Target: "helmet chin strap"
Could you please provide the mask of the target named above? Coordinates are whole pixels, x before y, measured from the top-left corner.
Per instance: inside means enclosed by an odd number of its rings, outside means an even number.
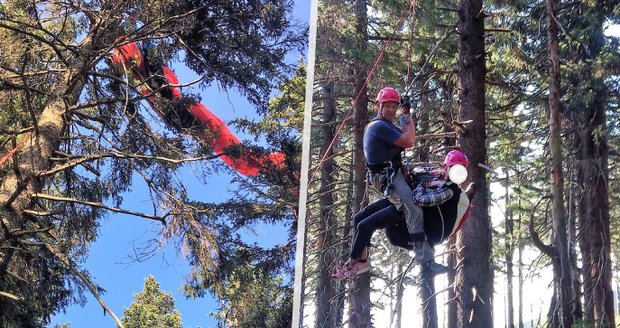
[[[379,103],[379,110],[378,115],[381,119],[385,120],[386,119],[383,115],[383,107],[384,103]]]

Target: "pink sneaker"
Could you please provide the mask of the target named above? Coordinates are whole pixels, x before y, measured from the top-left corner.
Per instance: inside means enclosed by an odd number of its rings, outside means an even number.
[[[367,260],[366,262],[361,262],[355,261],[353,264],[347,263],[336,268],[332,273],[332,278],[337,281],[356,275],[367,272],[372,268],[370,261]]]

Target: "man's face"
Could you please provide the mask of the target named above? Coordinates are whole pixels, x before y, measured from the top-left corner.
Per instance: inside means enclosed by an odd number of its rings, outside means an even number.
[[[382,106],[382,110],[381,108],[383,118],[387,120],[394,120],[399,105],[398,102],[384,102],[381,106]]]

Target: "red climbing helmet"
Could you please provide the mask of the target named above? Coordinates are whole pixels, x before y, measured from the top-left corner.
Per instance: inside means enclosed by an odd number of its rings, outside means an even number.
[[[457,149],[451,151],[446,155],[444,163],[447,166],[451,166],[456,164],[460,164],[466,167],[467,167],[469,162],[467,156],[461,151]]]
[[[400,99],[399,94],[397,90],[391,87],[385,87],[379,91],[376,101],[381,104],[385,102],[399,102]]]

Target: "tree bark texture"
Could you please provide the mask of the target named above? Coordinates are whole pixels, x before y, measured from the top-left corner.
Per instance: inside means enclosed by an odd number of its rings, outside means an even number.
[[[569,256],[571,275],[572,279],[571,283],[575,295],[572,310],[575,320],[578,321],[583,318],[583,311],[582,302],[583,294],[581,290],[580,270],[578,266],[577,247],[577,222],[575,194],[575,189],[572,185],[572,181],[574,177],[575,166],[573,162],[570,169],[569,180],[570,182],[568,188],[569,192],[568,203],[569,208],[568,215],[568,234]]]
[[[485,78],[486,74],[484,40],[484,17],[481,0],[463,0],[458,5],[459,57],[459,121],[472,120],[465,131],[457,136],[461,148],[469,158],[470,182],[474,184],[474,196],[471,205],[470,216],[457,236],[457,250],[458,262],[455,282],[457,311],[456,327],[462,328],[469,327],[488,328],[493,327],[492,313],[493,277],[490,265],[491,249],[491,226],[488,211],[488,188],[484,169],[477,165],[486,163],[485,98]]]
[[[17,162],[17,170],[12,170],[7,173],[0,185],[0,215],[2,222],[2,228],[0,232],[0,279],[3,279],[10,264],[14,249],[14,233],[22,231],[25,218],[24,211],[30,208],[35,200],[32,195],[40,193],[44,183],[37,175],[53,167],[50,159],[60,145],[62,137],[68,125],[69,107],[76,104],[85,84],[84,72],[88,71],[84,66],[92,60],[92,58],[81,58],[72,68],[68,70],[63,82],[58,84],[66,87],[58,92],[58,96],[48,102],[37,121],[37,129],[34,134],[23,147],[21,153],[14,155]],[[83,44],[84,53],[89,53],[90,43],[91,38],[87,38]]]
[[[358,96],[355,106],[352,129],[354,138],[353,161],[353,179],[352,212],[357,213],[364,205],[364,198],[366,187],[365,180],[366,170],[363,149],[363,139],[364,129],[368,121],[368,102],[366,78],[370,69],[369,64],[362,58],[357,58],[354,65],[355,75],[355,85],[354,96]],[[349,328],[366,327],[372,327],[370,292],[370,270],[354,279],[350,287]],[[355,14],[356,20],[355,25],[356,37],[355,42],[357,50],[362,53],[366,51],[368,39],[367,29],[368,25],[367,0],[356,0],[355,5]]]
[[[604,107],[605,91],[601,88],[602,82],[599,82],[599,87],[593,101],[583,114],[583,120],[579,130],[577,156],[578,172],[577,176],[581,197],[579,204],[580,224],[582,235],[580,245],[583,258],[583,262],[585,301],[585,321],[595,323],[595,327],[613,327],[613,292],[611,284],[611,272],[609,212],[608,167],[608,149],[605,128],[606,121]]]
[[[584,67],[584,72],[572,78],[579,81],[579,85],[583,89],[582,94],[591,94],[584,106],[574,106],[571,110],[572,121],[577,131],[575,146],[577,173],[577,182],[580,198],[578,205],[580,231],[582,235],[580,245],[583,261],[584,297],[584,321],[598,328],[606,328],[615,327],[611,265],[610,224],[610,211],[608,182],[609,176],[608,159],[609,153],[606,110],[608,98],[608,91],[604,79],[597,71],[596,63],[605,42],[603,28],[606,13],[602,2],[596,2],[595,6],[580,5],[584,13],[589,16],[591,22],[585,51],[577,51],[573,54]]]
[[[335,327],[335,319],[336,317],[332,301],[335,295],[335,287],[332,281],[330,271],[337,258],[335,246],[337,238],[336,219],[334,211],[334,202],[333,187],[334,179],[333,175],[334,169],[333,148],[328,148],[335,135],[335,126],[337,106],[334,94],[334,86],[333,82],[329,82],[325,87],[325,91],[322,118],[322,135],[323,139],[321,149],[321,154],[325,154],[325,160],[321,167],[320,194],[319,204],[321,212],[319,226],[317,244],[317,248],[320,253],[318,267],[317,302],[316,327],[322,327],[331,328]]]
[[[422,328],[438,328],[437,309],[437,305],[435,293],[435,288],[434,281],[433,277],[426,275],[421,274],[419,278],[420,284],[419,288],[419,292],[421,303],[422,316],[423,320],[422,324]]]
[[[447,305],[447,327],[457,327],[457,322],[458,318],[457,313],[457,302],[452,300],[456,300],[456,288],[448,288],[448,300],[450,300]],[[447,266],[450,268],[457,268],[457,264],[459,259],[456,252],[452,252],[447,255]],[[448,281],[448,286],[456,286],[456,275],[454,271],[449,271],[447,275]],[[456,250],[456,236],[452,236],[449,240],[447,249],[452,250]]]
[[[558,28],[556,19],[558,10],[556,0],[547,0],[546,4],[549,69],[549,104],[550,148],[552,164],[551,171],[552,177],[552,214],[553,218],[554,246],[558,252],[559,260],[559,265],[554,265],[554,279],[558,300],[559,328],[570,328],[574,321],[572,310],[573,293],[567,235],[567,218],[564,203],[564,181],[562,169],[561,129],[560,110],[560,67],[558,49]]]

